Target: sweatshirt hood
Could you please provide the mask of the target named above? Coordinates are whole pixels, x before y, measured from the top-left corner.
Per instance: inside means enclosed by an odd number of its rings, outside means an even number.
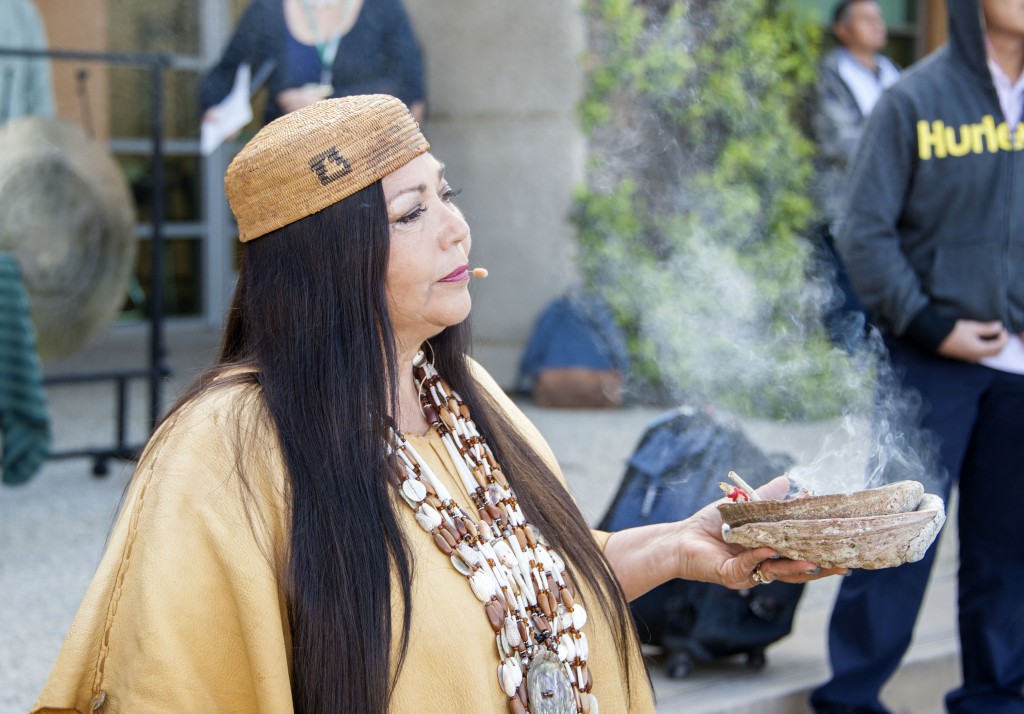
[[[949,50],[961,64],[970,72],[987,83],[991,80],[987,62],[987,52],[985,44],[982,14],[979,0],[948,0],[949,32]]]

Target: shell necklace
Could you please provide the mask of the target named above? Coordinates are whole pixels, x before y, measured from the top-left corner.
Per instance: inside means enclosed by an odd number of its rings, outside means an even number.
[[[468,407],[420,352],[413,361],[424,413],[440,437],[472,501],[477,517],[461,507],[399,430],[389,427],[388,446],[391,481],[414,513],[417,523],[432,536],[435,544],[465,578],[482,605],[495,635],[500,664],[497,669],[497,682],[509,699],[509,710],[514,714],[598,714],[597,698],[592,694],[593,678],[587,663],[589,645],[582,629],[588,617],[583,605],[575,601],[575,589],[566,574],[564,560],[543,541],[526,521],[514,494],[491,450],[472,422]]]

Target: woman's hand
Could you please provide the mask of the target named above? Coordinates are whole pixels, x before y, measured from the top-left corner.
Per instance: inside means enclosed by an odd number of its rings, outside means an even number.
[[[734,589],[749,588],[763,582],[778,580],[794,583],[802,583],[828,576],[847,572],[846,568],[818,568],[813,562],[776,559],[777,553],[770,548],[747,549],[724,541],[721,534],[722,520],[717,507],[719,501],[708,505],[687,519],[678,522],[639,527],[613,533],[606,544],[605,553],[627,598],[631,600],[670,579],[677,578],[715,583]],[[781,499],[788,492],[788,479],[779,477],[758,489],[758,494],[767,499]],[[755,568],[762,580],[754,579]]]
[[[679,523],[680,528],[678,540],[680,578],[717,583],[733,589],[748,588],[760,583],[752,577],[756,567],[764,582],[779,580],[794,583],[801,583],[827,576],[848,572],[846,568],[819,569],[813,562],[777,559],[777,553],[771,548],[746,549],[740,546],[726,543],[720,534],[723,522],[716,502],[708,505],[689,518]],[[779,477],[757,489],[762,498],[774,500],[783,498],[788,490],[788,479]]]

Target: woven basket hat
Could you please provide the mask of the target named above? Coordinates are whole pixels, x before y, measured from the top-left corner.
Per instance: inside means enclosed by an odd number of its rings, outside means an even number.
[[[261,129],[232,160],[225,177],[226,195],[238,224],[240,241],[247,242],[319,211],[370,185],[427,151],[429,145],[406,106],[398,99],[385,95],[360,95],[320,101],[274,120]]]

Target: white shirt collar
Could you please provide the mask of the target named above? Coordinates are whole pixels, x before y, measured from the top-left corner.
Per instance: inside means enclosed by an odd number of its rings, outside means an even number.
[[[987,63],[998,95],[1004,116],[1012,131],[1024,115],[1024,72],[1013,83],[1007,75],[995,60],[991,42],[986,33],[985,40],[987,52]]]

